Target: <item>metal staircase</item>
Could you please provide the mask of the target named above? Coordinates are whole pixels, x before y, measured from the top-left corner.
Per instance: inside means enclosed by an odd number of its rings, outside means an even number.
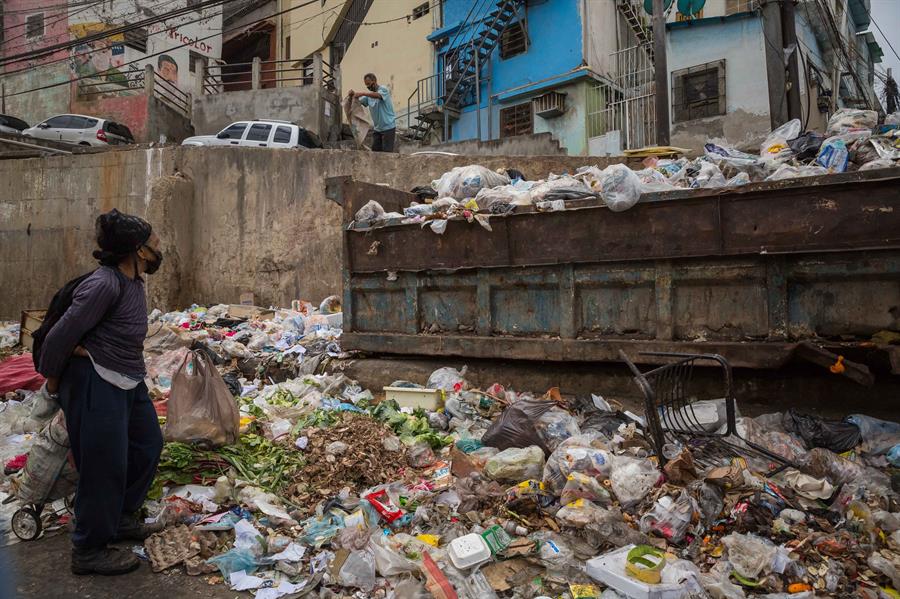
[[[651,62],[654,60],[652,30],[645,25],[645,20],[642,16],[642,8],[640,0],[617,0],[617,8],[635,35],[639,43],[645,50]]]
[[[461,108],[477,100],[477,88],[484,66],[488,62],[493,51],[500,42],[504,32],[519,16],[519,8],[525,0],[494,0],[494,11],[489,12],[471,32],[471,38],[465,39],[460,36],[470,31],[464,22],[456,36],[449,44],[443,72],[420,80],[415,91],[408,99],[408,122],[414,111],[417,123],[409,128],[413,139],[421,141],[429,136],[437,123],[444,119],[444,112],[450,118],[458,118]]]

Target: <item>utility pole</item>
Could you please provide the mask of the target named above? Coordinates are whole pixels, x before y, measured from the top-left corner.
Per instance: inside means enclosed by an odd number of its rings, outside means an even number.
[[[655,90],[656,136],[656,145],[665,146],[670,144],[669,90],[666,45],[666,29],[664,7],[664,0],[653,0],[652,29],[653,33],[654,55]]]
[[[787,97],[788,119],[802,119],[802,114],[800,95],[800,83],[798,63],[799,46],[796,35],[795,12],[794,0],[781,0],[781,21],[783,45],[788,57],[786,82],[785,86]]]
[[[781,12],[778,0],[765,0],[761,7],[763,34],[763,42],[765,49],[770,119],[770,125],[773,130],[788,120],[785,92],[786,87],[785,68],[783,57],[783,50],[781,18]]]

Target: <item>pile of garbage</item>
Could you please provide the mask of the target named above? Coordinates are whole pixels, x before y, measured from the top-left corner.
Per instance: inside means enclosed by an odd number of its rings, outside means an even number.
[[[877,112],[845,108],[837,111],[829,121],[825,134],[802,130],[801,120],[795,118],[775,130],[762,142],[758,154],[750,154],[712,140],[704,146],[704,155],[693,159],[647,157],[638,171],[624,164],[612,164],[603,169],[590,165],[579,168],[574,174],[551,175],[545,180],[527,181],[520,172],[508,169],[496,172],[479,165],[456,167],[431,183],[431,190],[413,190],[432,201],[412,204],[401,213],[385,211],[377,201],[370,201],[356,213],[353,228],[365,228],[390,224],[420,224],[439,234],[445,232],[448,220],[467,220],[491,231],[490,217],[510,213],[523,206],[533,206],[536,211],[555,211],[584,205],[573,200],[595,199],[616,213],[634,207],[643,194],[681,189],[714,188],[734,188],[754,182],[782,180],[859,170],[888,168],[900,165],[900,113],[889,114],[879,126]]]
[[[182,357],[175,368],[156,365],[157,408],[167,441],[146,510],[147,521],[163,522],[168,528],[133,549],[157,572],[174,568],[262,599],[284,597],[483,598],[589,598],[894,597],[900,589],[900,424],[855,413],[834,422],[793,410],[735,421],[742,440],[727,454],[706,455],[699,437],[671,440],[658,451],[646,419],[598,396],[566,398],[554,388],[540,396],[493,385],[484,390],[472,387],[464,369],[440,368],[424,382],[396,381],[389,389],[404,391],[390,400],[363,388],[340,372],[299,374],[279,382],[236,375],[237,342],[250,351],[285,354],[310,336],[292,338],[283,317],[261,320],[256,316],[228,324],[227,310],[197,308],[153,317],[172,335],[203,337],[203,345],[169,347],[150,332],[156,359],[176,350]],[[45,436],[63,434],[43,391],[24,392],[0,405],[0,450],[10,445],[11,425],[31,429],[34,450],[26,456],[4,454],[5,492],[20,496],[46,457],[38,451]],[[724,399],[697,405],[692,414],[707,432],[721,431],[729,421]],[[778,460],[746,450],[750,444],[767,448]]]

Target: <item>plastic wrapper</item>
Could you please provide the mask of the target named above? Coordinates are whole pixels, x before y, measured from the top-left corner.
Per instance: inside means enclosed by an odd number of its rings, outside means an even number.
[[[808,448],[823,447],[837,453],[848,451],[860,443],[861,438],[860,429],[857,425],[848,422],[828,421],[815,416],[802,414],[791,408],[783,415],[783,425],[786,430],[802,437]]]
[[[234,548],[224,553],[210,558],[206,563],[217,566],[225,579],[229,579],[232,573],[237,572],[244,571],[249,574],[255,572],[257,568],[255,556],[249,551]]]
[[[376,569],[379,575],[384,577],[395,576],[405,573],[417,572],[419,568],[417,564],[407,558],[391,546],[391,538],[385,536],[379,531],[371,535],[368,547],[374,557]]]
[[[645,513],[640,521],[640,530],[645,533],[653,533],[675,543],[679,543],[689,529],[695,510],[695,504],[691,497],[683,491],[677,499],[666,496],[661,497],[649,512]]]
[[[356,212],[355,221],[363,223],[371,223],[385,219],[384,218],[385,212],[382,206],[377,201],[371,200]]]
[[[659,192],[677,189],[677,187],[669,182],[668,178],[661,172],[654,168],[647,168],[636,172],[641,184],[641,188],[643,193],[654,192]]]
[[[829,173],[824,167],[818,166],[796,166],[785,164],[781,166],[764,180],[769,181],[780,180],[825,175]]]
[[[576,473],[593,478],[605,479],[609,477],[611,470],[611,457],[608,451],[603,448],[605,445],[602,438],[599,434],[573,436],[561,443],[548,459],[543,472],[543,481],[552,492],[559,494],[566,485],[570,475]]]
[[[640,179],[629,167],[623,164],[614,164],[607,167],[604,171],[600,182],[601,186],[601,197],[610,210],[617,212],[625,211],[634,206],[639,201],[642,190]]]
[[[490,458],[486,463],[484,469],[485,475],[495,480],[514,482],[540,478],[544,467],[544,452],[539,446],[531,446],[526,448],[512,448],[504,450]]]
[[[572,472],[568,476],[560,494],[560,502],[564,504],[569,503],[578,499],[583,499],[591,501],[600,505],[608,505],[612,502],[609,493],[603,485],[600,479],[577,472]]]
[[[545,444],[535,429],[535,420],[557,405],[552,401],[528,399],[519,399],[507,407],[490,425],[481,440],[484,445],[498,448],[502,450],[514,447],[526,447],[534,445],[540,446],[546,453],[550,453]]]
[[[552,452],[564,441],[581,433],[576,418],[567,411],[557,407],[554,407],[540,416],[535,423],[535,429],[546,447]]]
[[[878,159],[864,164],[858,169],[861,171],[874,170],[886,168],[892,168],[898,165],[897,164],[896,161],[888,159]]]
[[[874,128],[878,122],[878,112],[870,110],[863,110],[847,108],[843,108],[836,111],[829,120],[826,132],[829,135],[838,135],[849,131],[870,130]]]
[[[722,146],[708,142],[704,147],[705,153],[705,157],[710,161],[719,165],[724,171],[726,167],[741,172],[750,172],[761,168],[761,162],[760,157],[739,151],[729,146]],[[680,168],[668,174],[670,177],[680,171]]]
[[[735,175],[726,181],[725,187],[736,187],[748,184],[752,181],[748,173],[744,172],[740,172]]]
[[[548,531],[541,531],[530,535],[530,538],[538,543],[539,547],[538,552],[538,556],[541,562],[547,567],[551,569],[557,569],[564,568],[571,564],[575,558],[572,550],[564,540],[558,534]]]
[[[777,128],[769,134],[760,147],[760,155],[764,161],[780,161],[789,159],[793,154],[788,143],[800,135],[802,128],[801,123],[799,119],[792,119]]]
[[[444,367],[436,370],[431,373],[426,384],[426,388],[431,389],[437,389],[449,392],[459,392],[468,388],[468,384],[465,378],[466,370],[466,366],[459,370],[449,367]]]
[[[623,456],[612,456],[611,474],[609,478],[614,496],[624,505],[629,505],[637,502],[644,498],[656,484],[660,476],[653,463],[646,459]]]
[[[850,152],[847,141],[842,136],[834,136],[825,140],[821,146],[815,162],[822,167],[829,173],[838,173],[846,171],[849,159]]]
[[[732,533],[722,538],[722,542],[727,549],[728,559],[737,573],[746,578],[757,580],[762,573],[770,571],[777,552],[775,545],[769,540],[750,534]]]
[[[858,427],[862,438],[862,452],[871,455],[881,455],[887,453],[891,448],[900,443],[900,423],[882,420],[861,414],[854,414],[847,417],[845,421]]]
[[[428,216],[434,213],[435,209],[433,204],[414,204],[404,209],[404,216],[408,217],[423,216]]]
[[[357,550],[351,552],[344,563],[341,567],[338,578],[340,583],[344,586],[359,588],[365,591],[370,591],[375,588],[376,580],[376,566],[374,554],[370,551],[364,550]]]
[[[687,490],[695,501],[700,513],[700,522],[707,527],[711,526],[718,518],[724,507],[724,491],[719,487],[702,481],[698,480],[688,484]]]
[[[578,499],[566,504],[556,513],[555,519],[562,524],[574,528],[581,528],[593,522],[597,522],[603,519],[605,510],[589,500],[583,499]]]
[[[221,376],[209,357],[205,352],[194,351],[187,355],[173,380],[171,393],[167,409],[167,418],[165,434],[167,440],[189,443],[203,443],[213,447],[237,442],[239,431],[239,413],[237,405]]]
[[[891,579],[892,586],[896,589],[900,589],[900,569],[898,565],[879,554],[873,552],[867,559],[867,564],[875,571]]]
[[[510,184],[509,176],[492,171],[484,166],[476,165],[469,165],[462,167],[456,167],[445,173],[438,180],[432,181],[432,186],[437,192],[439,197],[450,197],[460,200],[475,197],[482,188],[491,188]]]

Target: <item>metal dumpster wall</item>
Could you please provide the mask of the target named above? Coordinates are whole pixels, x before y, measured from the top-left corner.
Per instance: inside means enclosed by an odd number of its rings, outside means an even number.
[[[641,204],[623,215],[596,208],[491,219],[493,233],[455,220],[441,237],[417,226],[391,226],[363,231],[345,230],[345,347],[381,353],[566,361],[617,361],[619,348],[639,361],[655,361],[637,356],[642,351],[721,352],[737,367],[776,368],[789,359],[798,340],[813,338],[868,338],[880,330],[900,330],[900,195],[896,191],[900,175],[895,169],[889,177],[860,174],[853,177],[819,178],[814,185],[761,186],[738,194],[690,194]]]

